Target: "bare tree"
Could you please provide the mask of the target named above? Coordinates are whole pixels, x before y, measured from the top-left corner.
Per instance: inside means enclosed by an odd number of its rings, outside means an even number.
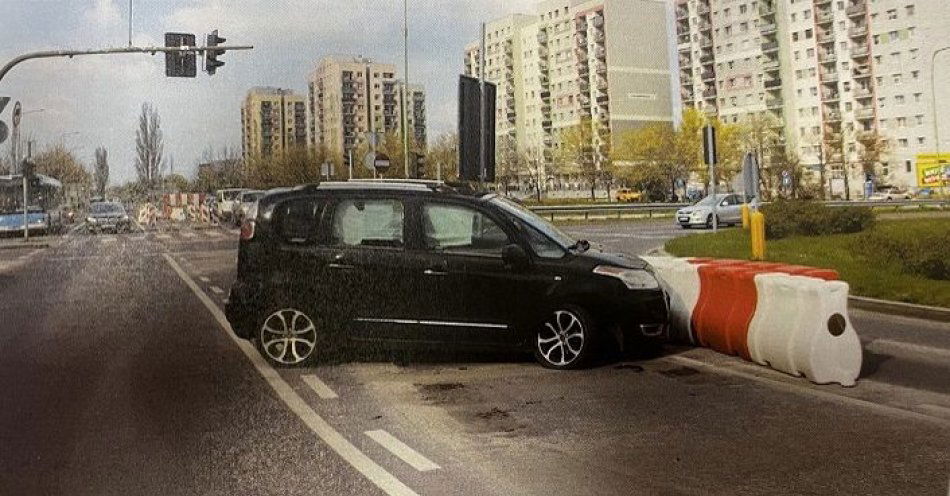
[[[860,148],[858,156],[858,161],[865,175],[871,175],[877,183],[878,180],[880,166],[888,151],[888,143],[885,137],[875,131],[859,133],[857,138]],[[875,188],[878,186],[875,182]]]
[[[95,186],[99,197],[104,197],[109,178],[109,168],[107,154],[107,150],[103,147],[99,146],[95,151],[95,157],[94,180]]]
[[[139,117],[139,125],[136,135],[136,171],[140,182],[150,189],[156,187],[161,172],[163,153],[163,137],[160,125],[160,119],[158,113],[148,102],[142,104],[142,111]]]

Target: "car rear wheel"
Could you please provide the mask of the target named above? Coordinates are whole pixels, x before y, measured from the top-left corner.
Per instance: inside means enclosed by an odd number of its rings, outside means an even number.
[[[294,308],[284,308],[271,312],[261,323],[257,333],[258,346],[263,356],[274,365],[287,367],[302,366],[311,361],[315,355],[318,342],[318,329],[312,318],[302,311]]]
[[[575,369],[582,367],[590,361],[594,348],[594,322],[583,309],[573,306],[565,306],[551,312],[538,331],[535,341],[535,358],[545,367],[562,370]]]

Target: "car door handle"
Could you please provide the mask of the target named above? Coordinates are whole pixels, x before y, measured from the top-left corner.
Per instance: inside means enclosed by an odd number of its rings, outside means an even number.
[[[431,269],[426,269],[423,273],[428,276],[444,276],[448,275],[448,272],[446,271]]]

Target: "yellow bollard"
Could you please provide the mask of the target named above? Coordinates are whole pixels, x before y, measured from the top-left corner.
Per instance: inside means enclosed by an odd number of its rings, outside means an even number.
[[[766,243],[765,228],[765,216],[760,212],[756,211],[751,213],[750,217],[751,231],[751,237],[752,259],[760,261],[765,260],[765,247]]]
[[[750,226],[750,209],[748,204],[741,204],[741,210],[742,226],[744,230],[749,230]]]

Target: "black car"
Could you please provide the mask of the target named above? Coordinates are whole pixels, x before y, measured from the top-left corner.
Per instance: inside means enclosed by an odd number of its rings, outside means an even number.
[[[237,276],[225,312],[237,336],[255,340],[264,357],[277,365],[299,365],[310,361],[332,339],[473,348],[509,348],[531,350],[543,365],[562,370],[586,365],[600,346],[638,340],[666,335],[668,312],[667,298],[646,262],[591,250],[588,242],[572,240],[549,223],[514,202],[496,194],[468,192],[436,182],[353,181],[304,186],[268,193],[249,213],[241,229]]]
[[[101,232],[110,231],[117,233],[131,231],[132,226],[132,222],[125,209],[121,203],[113,202],[95,202],[90,205],[90,209],[86,219],[86,224],[88,231],[94,234]]]

